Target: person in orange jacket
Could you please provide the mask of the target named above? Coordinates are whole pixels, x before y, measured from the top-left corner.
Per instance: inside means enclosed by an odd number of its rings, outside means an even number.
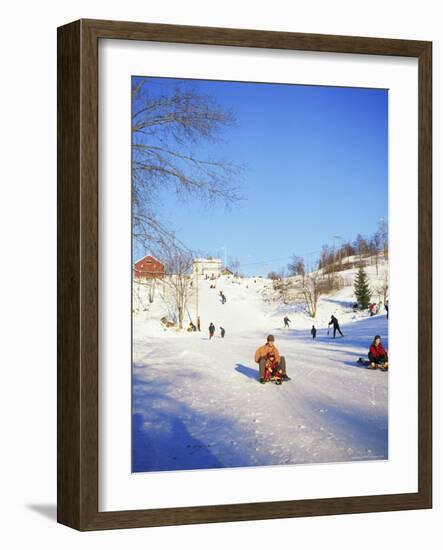
[[[275,339],[273,335],[268,335],[266,343],[258,348],[255,353],[255,357],[254,358],[255,362],[259,364],[259,379],[260,383],[264,384],[266,382],[265,377],[265,372],[266,364],[270,356],[274,356],[278,369],[282,371],[282,380],[286,381],[290,380],[286,372],[286,366],[285,357],[280,355],[280,354],[274,343]]]

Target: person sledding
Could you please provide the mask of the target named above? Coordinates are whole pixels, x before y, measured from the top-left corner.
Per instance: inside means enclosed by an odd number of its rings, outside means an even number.
[[[259,366],[259,381],[263,384],[267,382],[271,377],[266,378],[265,376],[267,367],[265,365],[271,366],[269,362],[274,363],[277,371],[281,370],[279,381],[289,381],[290,379],[286,372],[286,366],[285,357],[280,355],[280,354],[274,343],[275,339],[273,335],[268,335],[266,343],[256,350],[254,360]],[[272,365],[272,369],[274,370],[274,365]]]
[[[342,337],[344,336],[340,328],[338,320],[334,315],[331,315],[331,319],[329,323],[328,322],[328,327],[332,325],[333,327],[333,338],[336,338],[336,334],[337,330]]]
[[[380,335],[376,335],[371,345],[368,353],[369,363],[368,368],[374,369],[378,368],[382,370],[388,370],[388,357],[387,353],[382,344]]]

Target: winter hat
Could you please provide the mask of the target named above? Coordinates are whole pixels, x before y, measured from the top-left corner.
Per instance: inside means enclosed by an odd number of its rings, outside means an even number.
[[[268,343],[270,341],[275,341],[275,339],[273,335],[268,335],[267,338]]]

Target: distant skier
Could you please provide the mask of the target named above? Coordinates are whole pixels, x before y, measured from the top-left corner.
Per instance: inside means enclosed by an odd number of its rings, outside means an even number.
[[[215,325],[211,322],[209,326],[209,340],[210,338],[211,340],[215,333]]]
[[[284,326],[285,328],[289,328],[290,325],[289,324],[291,321],[286,315],[283,320],[284,320]]]
[[[221,338],[224,338],[225,336],[225,332],[226,332],[224,328],[222,327],[220,327],[220,332]]]
[[[370,362],[369,367],[370,368],[374,369],[378,367],[382,370],[388,370],[388,356],[382,344],[380,335],[376,335],[373,340],[372,344],[368,353],[368,357]]]
[[[280,355],[278,350],[274,344],[275,339],[273,335],[268,335],[266,343],[256,350],[254,359],[259,365],[259,380],[263,385],[266,381],[265,374],[266,365],[274,356],[275,365],[281,372],[281,379],[288,382],[290,379],[287,375],[285,357]]]
[[[337,330],[342,337],[344,336],[342,332],[341,331],[338,320],[334,315],[331,315],[331,319],[329,323],[328,322],[328,327],[331,325],[333,325],[333,338],[337,337],[336,336],[336,332]]]
[[[316,338],[317,330],[315,326],[313,325],[312,324],[311,333],[313,339],[315,339]]]
[[[221,303],[224,304],[226,303],[226,298],[223,292],[221,290],[219,293],[221,299]]]

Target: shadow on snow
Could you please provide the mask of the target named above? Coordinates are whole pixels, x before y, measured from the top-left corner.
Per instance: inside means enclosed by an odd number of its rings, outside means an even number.
[[[258,369],[256,369],[243,365],[244,364],[237,363],[235,369],[238,372],[249,378],[256,380],[257,380],[258,376]]]

